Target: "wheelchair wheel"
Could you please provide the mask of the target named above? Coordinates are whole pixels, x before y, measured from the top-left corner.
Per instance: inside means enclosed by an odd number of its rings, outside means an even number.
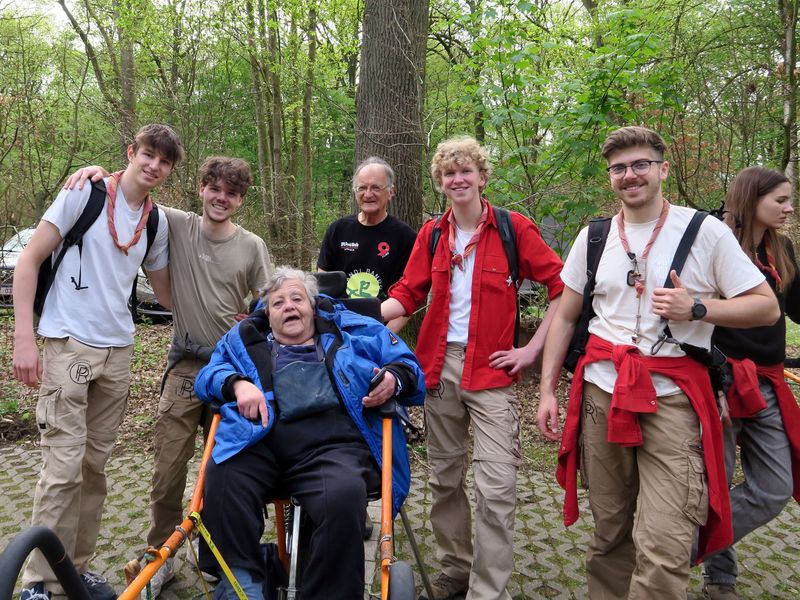
[[[416,600],[416,592],[414,576],[411,566],[407,563],[402,561],[397,561],[391,564],[389,574],[389,591],[388,596],[389,600]]]

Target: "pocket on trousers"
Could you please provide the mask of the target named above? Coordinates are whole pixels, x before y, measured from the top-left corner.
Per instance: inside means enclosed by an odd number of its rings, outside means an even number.
[[[688,447],[687,460],[687,501],[682,512],[697,525],[705,525],[708,515],[708,488],[702,448],[693,444]]]
[[[161,416],[161,414],[169,413],[172,408],[174,401],[169,399],[166,399],[162,397],[159,401],[158,406],[158,412]]]
[[[58,398],[61,392],[61,388],[56,388],[45,392],[40,393],[37,403],[35,412],[37,427],[42,436],[58,431],[57,420],[57,410]]]
[[[583,489],[588,490],[589,488],[589,483],[587,465],[586,456],[585,445],[582,440],[579,440],[579,466],[580,484]]]

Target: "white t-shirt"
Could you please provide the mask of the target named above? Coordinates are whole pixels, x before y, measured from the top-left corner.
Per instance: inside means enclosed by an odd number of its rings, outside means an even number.
[[[611,343],[631,345],[637,313],[641,315],[638,347],[643,354],[649,354],[661,330],[660,318],[652,312],[652,294],[655,287],[663,287],[679,242],[695,211],[685,207],[671,205],[665,224],[643,263],[639,260],[639,271],[645,276],[645,287],[640,306],[634,289],[625,282],[632,263],[623,248],[619,238],[616,215],[612,221],[605,248],[598,267],[593,303],[596,316],[589,324],[589,331]],[[743,252],[729,228],[714,217],[707,217],[703,222],[679,277],[691,296],[703,298],[734,297],[759,285],[765,278]],[[568,287],[582,295],[586,279],[587,227],[579,234],[562,270],[561,278]],[[669,327],[674,338],[701,347],[709,348],[714,325],[701,321],[670,322]],[[611,361],[600,361],[586,367],[584,378],[611,393],[617,376]],[[640,257],[655,226],[656,220],[646,223],[625,223],[625,231],[631,251]],[[659,396],[676,393],[678,389],[669,378],[654,375],[653,382]],[[657,356],[681,356],[685,355],[676,344],[665,343]]]
[[[123,347],[133,344],[135,327],[128,307],[129,296],[147,247],[147,235],[144,229],[137,244],[129,249],[127,255],[118,249],[111,238],[107,218],[107,199],[101,213],[84,235],[82,254],[75,245],[68,250],[58,270],[45,302],[38,330],[40,335],[52,338],[72,337],[88,345],[99,347]],[[63,238],[79,218],[89,199],[91,186],[86,185],[83,190],[63,190],[41,218],[56,226]],[[122,189],[118,186],[114,218],[119,243],[126,244],[131,239],[142,214],[143,206],[137,212],[130,209],[125,199]],[[159,210],[159,223],[156,237],[144,266],[149,271],[162,269],[168,265],[168,224],[164,212]],[[54,258],[62,248],[60,244],[53,254]]]
[[[451,291],[449,307],[449,324],[447,336],[447,343],[457,343],[466,345],[468,341],[468,332],[471,309],[472,285],[475,261],[475,251],[472,251],[463,261],[464,271],[457,266],[451,268]],[[464,249],[473,236],[474,232],[465,232],[456,226],[456,233],[455,248],[458,253],[463,253]]]

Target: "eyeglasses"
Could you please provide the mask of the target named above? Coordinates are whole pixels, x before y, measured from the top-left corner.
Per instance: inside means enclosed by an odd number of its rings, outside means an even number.
[[[391,187],[390,185],[382,186],[372,185],[367,186],[359,186],[354,188],[354,192],[360,195],[369,192],[375,194],[387,189]]]
[[[619,164],[611,165],[606,169],[612,178],[622,178],[630,167],[635,175],[646,175],[650,170],[652,164],[660,164],[666,161],[662,160],[637,160],[629,165]]]

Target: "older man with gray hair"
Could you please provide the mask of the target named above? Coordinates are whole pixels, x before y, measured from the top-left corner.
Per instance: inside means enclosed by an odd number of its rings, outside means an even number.
[[[349,297],[378,297],[382,300],[387,298],[387,289],[401,277],[416,238],[416,232],[405,223],[388,214],[388,204],[394,193],[395,173],[387,162],[377,157],[369,157],[357,166],[353,176],[353,189],[359,212],[337,220],[328,227],[323,239],[317,263],[318,271],[344,271],[347,276],[347,292]],[[405,324],[407,318],[400,318],[388,323],[389,328],[396,332]]]

